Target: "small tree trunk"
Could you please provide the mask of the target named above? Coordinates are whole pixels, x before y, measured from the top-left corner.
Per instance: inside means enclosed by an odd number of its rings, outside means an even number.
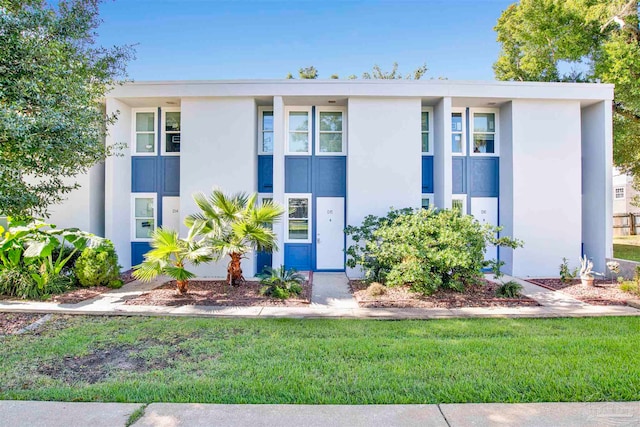
[[[233,286],[245,280],[242,273],[241,264],[241,253],[231,253],[230,255],[231,259],[228,265],[228,270],[227,281],[229,285]]]
[[[182,295],[187,294],[188,290],[188,281],[186,280],[179,280],[175,283],[177,283],[177,289],[178,293]]]

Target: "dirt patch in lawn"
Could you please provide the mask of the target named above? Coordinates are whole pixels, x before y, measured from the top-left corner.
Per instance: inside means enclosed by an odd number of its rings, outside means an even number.
[[[26,327],[43,316],[40,314],[14,313],[0,313],[0,335],[5,335],[14,334],[20,330]]]
[[[158,343],[152,340],[148,342],[139,342],[134,345],[119,345],[101,349],[97,349],[86,355],[80,356],[67,356],[59,360],[54,360],[43,364],[38,369],[38,373],[60,380],[68,384],[82,382],[92,384],[99,382],[123,372],[134,372],[138,373],[167,368],[173,359],[181,354],[182,350],[177,349],[170,351],[170,354],[150,359],[140,356],[140,351]]]
[[[177,294],[175,281],[170,281],[151,291],[129,300],[125,304],[132,305],[173,306],[196,305],[223,306],[305,306],[310,303],[311,293],[311,285],[307,280],[302,286],[302,293],[298,296],[286,300],[282,300],[261,295],[259,291],[262,286],[259,282],[249,281],[239,285],[231,287],[224,281],[197,281],[189,281],[189,292],[185,295]]]
[[[478,284],[468,286],[464,292],[458,292],[448,289],[442,289],[430,296],[426,296],[411,291],[408,286],[386,288],[386,294],[373,296],[367,292],[368,283],[357,280],[349,281],[352,291],[360,307],[407,308],[449,308],[472,307],[496,307],[539,306],[537,302],[527,297],[513,298],[497,298],[495,292],[499,285],[481,278]]]
[[[568,282],[563,282],[558,278],[548,278],[546,279],[525,279],[528,281],[552,290],[559,290],[570,295],[579,300],[594,305],[626,305],[627,300],[632,300],[636,298],[633,294],[620,290],[617,283],[612,284],[610,280],[594,280],[594,286],[583,285],[580,279],[574,279]]]

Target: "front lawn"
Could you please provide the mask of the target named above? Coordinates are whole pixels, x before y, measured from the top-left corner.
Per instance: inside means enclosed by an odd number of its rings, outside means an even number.
[[[640,262],[640,246],[633,244],[613,244],[614,259],[615,258],[623,259],[633,261]]]
[[[640,401],[640,365],[637,360],[640,343],[640,318],[524,319],[493,319],[414,321],[219,319],[120,317],[56,317],[37,333],[2,338],[0,349],[0,399],[38,399],[72,401],[266,403],[370,404],[385,403],[596,401]]]

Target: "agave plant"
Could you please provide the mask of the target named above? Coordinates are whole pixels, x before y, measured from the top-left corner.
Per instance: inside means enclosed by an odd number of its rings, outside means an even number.
[[[187,216],[185,223],[190,229],[189,237],[201,236],[212,253],[221,257],[230,256],[227,271],[227,282],[231,285],[235,285],[244,280],[241,267],[241,261],[244,255],[252,251],[263,251],[270,252],[277,248],[276,237],[272,229],[272,224],[280,219],[284,211],[279,205],[269,202],[257,205],[257,194],[238,193],[231,195],[226,195],[220,190],[214,189],[210,196],[206,196],[202,193],[194,194],[194,200],[202,212]]]
[[[151,243],[152,250],[144,255],[144,261],[139,265],[134,267],[133,276],[143,281],[150,281],[162,274],[170,277],[177,282],[177,293],[184,294],[188,293],[188,281],[196,276],[184,267],[188,263],[195,265],[205,262],[209,262],[213,259],[208,248],[200,242],[194,240],[191,236],[186,239],[180,238],[177,231],[159,228],[153,232]]]

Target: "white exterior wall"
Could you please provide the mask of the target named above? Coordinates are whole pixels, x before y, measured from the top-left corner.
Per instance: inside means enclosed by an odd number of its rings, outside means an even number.
[[[510,102],[502,106],[499,113],[500,125],[500,148],[499,175],[500,179],[499,186],[499,226],[503,227],[500,236],[513,236],[514,231],[513,216],[513,203],[514,199],[513,180],[513,136],[512,113],[512,103]],[[499,248],[499,259],[504,262],[503,272],[510,275],[513,274],[513,250],[509,248]]]
[[[257,190],[257,108],[253,98],[183,98],[181,105],[181,128],[180,179],[180,214],[182,218],[199,211],[191,195],[198,192],[209,194],[214,187],[220,187],[225,193],[246,192],[251,193]],[[192,271],[203,277],[226,277],[226,267],[229,260],[225,258],[219,262],[195,267]],[[255,273],[255,256],[251,255],[241,264],[245,277],[252,277]],[[182,233],[186,235],[186,228],[183,224]]]
[[[513,251],[513,274],[517,276],[556,276],[563,257],[577,261],[581,254],[582,229],[581,170],[581,124],[580,103],[576,101],[558,101],[514,100],[512,104],[512,177],[501,175],[501,180],[512,180],[513,195],[512,218],[502,218],[504,224],[511,221],[513,236],[524,241],[524,247]]]
[[[385,215],[390,208],[421,207],[421,142],[420,123],[421,103],[419,99],[350,98],[348,102],[348,145],[347,168],[347,225],[360,225],[366,215],[372,214],[380,216]],[[347,269],[347,275],[355,277],[360,272]],[[352,243],[347,240],[347,247]]]
[[[606,272],[606,258],[612,257],[613,252],[612,241],[612,109],[610,101],[603,101],[582,109],[582,188],[583,192],[582,203],[583,220],[582,225],[582,240],[584,244],[584,254],[593,260],[595,271]]]
[[[434,205],[440,208],[451,208],[452,204],[452,157],[451,134],[451,124],[452,102],[451,98],[445,97],[438,102],[434,109],[433,125],[434,133]]]
[[[125,271],[131,267],[131,210],[130,205],[131,195],[131,158],[130,153],[132,126],[131,109],[128,105],[116,99],[108,98],[106,104],[107,114],[119,111],[118,121],[108,130],[106,141],[107,145],[123,143],[128,146],[120,151],[120,155],[107,158],[105,165],[105,197],[104,201],[105,209],[105,236],[113,242],[118,254],[119,263]]]
[[[56,225],[59,228],[78,228],[82,230],[94,233],[99,234],[100,228],[99,224],[100,216],[92,206],[92,202],[104,195],[104,188],[99,188],[100,180],[93,176],[95,171],[91,170],[87,173],[81,174],[74,178],[65,179],[66,183],[78,183],[81,187],[65,195],[64,200],[59,204],[49,206],[49,218],[45,218],[46,222]],[[100,165],[94,167],[99,171]]]

